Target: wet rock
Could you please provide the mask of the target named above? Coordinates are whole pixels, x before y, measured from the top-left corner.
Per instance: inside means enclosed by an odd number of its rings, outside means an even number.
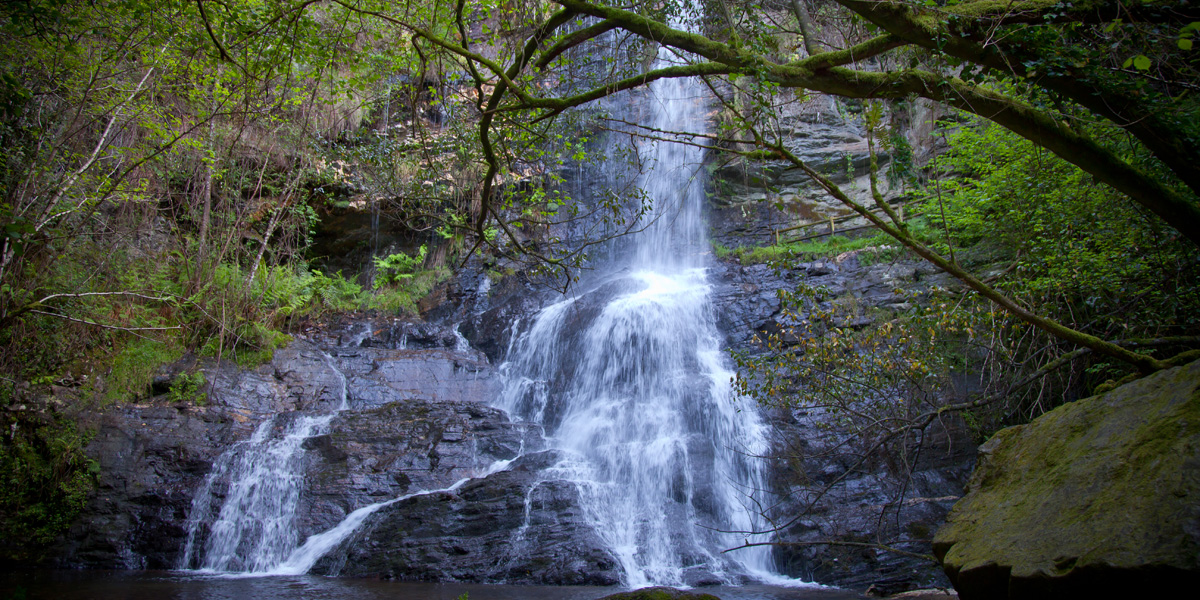
[[[443,488],[492,464],[537,447],[540,432],[528,426],[510,423],[504,412],[486,406],[498,391],[495,373],[483,353],[462,346],[452,327],[419,324],[397,327],[358,327],[330,334],[329,340],[354,340],[352,347],[322,346],[301,339],[276,352],[272,362],[255,369],[241,369],[230,363],[200,363],[213,387],[204,406],[167,403],[166,397],[80,416],[82,427],[96,432],[86,452],[102,465],[98,490],[57,551],[54,562],[62,566],[104,568],[176,568],[186,540],[192,498],[223,451],[249,436],[262,421],[279,412],[289,416],[335,412],[345,396],[349,408],[332,421],[328,432],[305,442],[306,484],[298,529],[303,536],[331,527],[356,508],[414,490]],[[425,349],[393,349],[397,330]]]
[[[855,255],[848,255],[839,260],[834,259],[795,264],[793,269],[779,270],[764,264],[743,265],[730,261],[718,261],[713,268],[713,303],[716,308],[718,328],[725,334],[728,345],[734,349],[753,352],[761,350],[761,343],[768,335],[780,332],[795,324],[786,322],[780,312],[779,291],[794,291],[802,285],[826,290],[825,299],[850,298],[865,308],[881,308],[899,311],[909,309],[935,289],[956,286],[955,280],[928,264],[910,259],[862,266]],[[864,327],[872,323],[870,317],[860,314],[847,317],[843,325],[856,328]]]
[[[460,331],[473,347],[479,349],[495,364],[501,363],[521,324],[528,322],[528,318],[547,304],[557,300],[557,294],[546,288],[537,286],[529,281],[520,273],[505,277],[495,284],[478,284],[464,291],[464,306],[469,306],[471,310],[460,310],[454,318],[461,322]],[[440,308],[439,312],[448,312],[450,308]],[[486,275],[479,279],[487,279]]]
[[[666,587],[652,587],[605,596],[599,600],[721,600],[717,597],[710,594],[693,592]]]
[[[784,161],[754,161],[734,160],[722,164],[715,172],[710,183],[713,200],[711,224],[713,240],[728,247],[776,243],[775,231],[799,222],[810,223],[849,213],[849,209],[830,196],[799,169]],[[810,166],[841,186],[844,192],[861,204],[871,205],[869,174],[871,158],[865,131],[858,117],[847,111],[845,103],[829,96],[814,94],[802,103],[785,103],[777,115],[781,127],[788,132],[785,142],[791,152]],[[889,199],[897,198],[899,191],[890,188],[886,178],[880,178],[881,193]],[[878,145],[876,151],[879,169],[886,169],[891,158]]]
[[[477,476],[497,461],[515,459],[522,450],[533,450],[541,444],[540,430],[527,424],[511,423],[504,412],[473,401],[418,399],[394,401],[374,409],[342,412],[331,424],[330,433],[309,439],[305,445],[309,448],[305,487],[300,513],[305,516],[299,525],[304,536],[331,528],[352,511],[363,506],[421,491],[445,488],[462,479]]]
[[[468,483],[457,490],[421,494],[381,509],[349,545],[317,566],[319,571],[347,576],[374,576],[410,580],[524,583],[566,585],[613,585],[619,582],[620,570],[617,562],[591,528],[580,509],[578,491],[573,483],[545,478],[541,469],[558,459],[549,452],[527,455],[517,460],[511,468]]]
[[[869,545],[882,538],[907,542],[916,547],[938,527],[959,495],[970,466],[969,453],[946,453],[946,448],[931,448],[926,453],[940,455],[936,462],[918,466],[908,481],[897,481],[882,464],[856,472],[827,488],[838,477],[842,477],[853,460],[849,454],[829,455],[828,450],[833,444],[812,444],[809,464],[789,472],[810,475],[806,481],[779,481],[787,491],[781,502],[784,514],[804,516],[782,531],[783,539],[807,545],[780,547],[776,552],[776,562],[784,573],[829,585],[859,589],[873,587],[881,594],[892,594],[919,587],[946,586],[948,582],[931,561],[893,553]],[[791,443],[820,435],[811,431],[804,433],[791,433]],[[855,545],[841,545],[836,542],[848,542]],[[820,469],[814,473],[806,468]]]
[[[241,434],[240,413],[219,407],[198,407],[182,408],[143,405],[125,407],[102,414],[82,415],[82,426],[96,432],[86,451],[101,465],[99,483],[80,520],[71,527],[53,562],[59,566],[105,568],[174,568],[186,535],[185,523],[193,491],[200,483],[224,445]]]
[[[374,408],[390,402],[417,399],[427,399],[436,401],[459,399],[483,403],[491,402],[499,392],[500,384],[491,365],[480,352],[441,349],[412,350],[335,351],[350,386],[350,405],[355,408]]]
[[[858,546],[822,545],[829,540],[863,544],[881,539],[927,540],[961,494],[972,464],[973,450],[964,429],[955,427],[931,434],[927,439],[930,444],[909,480],[893,478],[891,467],[881,460],[847,473],[856,462],[854,440],[838,424],[838,415],[818,410],[796,412],[776,411],[765,416],[774,430],[772,484],[781,496],[780,513],[797,518],[780,533],[783,539],[807,544],[776,549],[776,563],[785,574],[826,584],[862,589],[873,586],[882,593],[894,593],[922,586],[945,586],[949,584],[934,562]],[[830,298],[851,299],[863,308],[902,310],[896,301],[917,301],[937,285],[949,285],[947,278],[912,260],[863,266],[854,254],[840,258],[801,263],[794,270],[778,271],[767,266],[721,262],[713,267],[714,299],[719,324],[729,347],[750,353],[764,350],[756,340],[774,334],[787,345],[802,341],[786,332],[794,324],[781,315],[778,292],[802,285],[825,288]],[[866,327],[873,321],[866,311],[843,318],[841,326]]]
[[[1163,371],[1098,396],[1065,404],[1026,425],[1002,430],[980,448],[980,460],[964,498],[958,503],[934,540],[934,550],[962,599],[1169,597],[1200,582],[1200,361]]]

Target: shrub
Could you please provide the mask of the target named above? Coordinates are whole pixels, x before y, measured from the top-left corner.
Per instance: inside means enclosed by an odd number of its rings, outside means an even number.
[[[15,560],[38,560],[41,552],[69,527],[83,508],[96,482],[100,466],[85,455],[83,449],[90,439],[89,435],[79,433],[71,422],[53,413],[27,411],[5,414],[0,420],[6,435],[0,437],[0,538],[7,541],[0,545],[0,559]]]

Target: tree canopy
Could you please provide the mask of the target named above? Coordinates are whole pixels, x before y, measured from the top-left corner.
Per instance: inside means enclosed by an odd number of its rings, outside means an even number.
[[[498,177],[511,169],[511,158],[495,152],[495,138],[504,126],[519,127],[552,119],[570,109],[665,78],[694,77],[730,82],[764,110],[733,115],[740,129],[711,145],[752,158],[782,158],[820,182],[827,191],[926,258],[1022,319],[1065,339],[1152,371],[1167,364],[1064,326],[1026,309],[906,234],[902,222],[877,219],[788,151],[779,135],[772,135],[771,95],[782,89],[820,92],[851,98],[898,100],[919,97],[985,118],[1050,151],[1150,211],[1194,245],[1200,242],[1200,183],[1192,160],[1197,144],[1197,104],[1193,96],[1196,65],[1190,42],[1197,29],[1195,9],[1188,2],[923,2],[838,0],[836,5],[867,25],[861,33],[840,36],[833,44],[808,43],[819,36],[801,1],[789,5],[796,15],[794,24],[763,18],[772,7],[713,2],[709,12],[715,19],[680,28],[688,7],[676,4],[605,3],[580,0],[557,0],[526,12],[511,50],[493,57],[475,46],[464,25],[473,7],[460,1],[454,10],[458,31],[443,36],[354,2],[340,2],[346,8],[380,16],[422,41],[451,54],[470,73],[478,92],[479,140],[486,168],[478,205],[471,217],[480,240],[489,221],[505,222],[496,207]],[[565,68],[573,49],[614,34],[636,52],[637,43],[676,49],[678,63],[656,68],[609,71],[580,85],[553,85],[554,73]],[[786,36],[799,37],[808,54],[785,47]],[[712,85],[719,101],[729,107],[740,104]]]
[[[707,83],[728,126],[712,134],[642,131],[644,135],[700,145],[748,160],[779,161],[809,174],[832,195],[897,239],[1014,314],[1058,336],[1150,371],[1168,364],[1042,318],[910,236],[901,220],[876,217],[791,153],[777,127],[780,97],[815,92],[894,103],[920,98],[988,120],[1049,151],[1151,213],[1193,245],[1200,243],[1200,174],[1193,160],[1200,138],[1195,97],[1197,10],[1190,2],[849,0],[740,3],[709,0],[701,10],[687,2],[602,2],[571,0],[393,2],[342,0],[51,3],[29,0],[5,5],[3,170],[5,231],[0,259],[0,279],[6,283],[0,318],[6,323],[30,311],[58,314],[44,303],[80,297],[31,291],[33,257],[52,255],[108,206],[131,206],[181,183],[190,199],[181,206],[194,227],[198,273],[230,257],[226,241],[209,267],[202,266],[216,238],[251,223],[221,194],[272,200],[271,216],[255,225],[259,245],[246,248],[249,279],[255,281],[259,264],[276,252],[271,239],[308,240],[303,195],[325,189],[315,174],[337,157],[325,151],[397,90],[409,90],[407,141],[395,141],[384,118],[381,139],[339,143],[367,166],[412,225],[468,241],[468,251],[501,244],[565,274],[596,239],[637,227],[638,209],[623,215],[620,199],[592,210],[615,214],[601,236],[595,229],[577,239],[536,239],[526,232],[580,219],[581,204],[553,187],[562,164],[587,159],[586,142],[573,137],[596,113],[576,110],[663,78],[698,77]],[[420,103],[444,115],[432,129],[412,110]],[[669,48],[676,58],[664,66],[645,59],[654,48]],[[286,176],[262,158],[305,168]],[[395,176],[437,172],[439,177]],[[445,260],[436,249],[428,260]]]

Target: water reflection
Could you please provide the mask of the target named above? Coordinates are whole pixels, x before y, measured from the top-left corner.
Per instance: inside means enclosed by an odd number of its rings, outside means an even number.
[[[470,600],[592,600],[621,591],[617,588],[570,586],[535,586],[413,583],[358,579],[343,579],[312,576],[200,576],[190,573],[138,571],[32,571],[0,575],[0,600],[79,600],[100,598],[118,600],[377,600],[456,600],[466,593]],[[781,588],[768,586],[702,588],[704,592],[725,600],[844,600],[865,598],[860,595],[843,590]]]

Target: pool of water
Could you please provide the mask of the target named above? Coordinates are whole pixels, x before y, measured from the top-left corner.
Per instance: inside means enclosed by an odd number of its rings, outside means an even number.
[[[0,576],[0,600],[46,599],[51,600],[79,600],[100,598],[118,600],[271,600],[296,599],[331,600],[459,600],[465,593],[470,600],[592,600],[621,591],[617,587],[541,586],[417,583],[310,576],[237,577],[200,575],[185,572],[147,571],[40,571],[9,572]],[[770,586],[707,587],[700,590],[725,600],[838,600],[861,599],[865,597],[850,591],[814,587],[792,588]]]

